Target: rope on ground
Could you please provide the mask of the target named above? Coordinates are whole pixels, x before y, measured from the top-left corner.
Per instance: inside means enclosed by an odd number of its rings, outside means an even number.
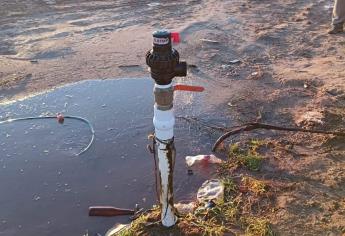
[[[65,116],[62,118],[67,119],[72,119],[81,121],[85,123],[89,126],[91,133],[91,138],[87,146],[78,153],[76,154],[77,156],[81,155],[87,151],[90,148],[94,141],[95,137],[95,132],[93,127],[91,123],[87,119],[77,116]],[[43,119],[57,119],[57,116],[40,116],[36,117],[29,117],[17,118],[0,121],[0,125],[3,124],[15,122],[20,121],[34,120]]]
[[[218,138],[214,145],[213,146],[212,151],[215,152],[219,145],[225,140],[231,136],[242,132],[255,130],[258,129],[274,130],[287,131],[300,132],[311,133],[324,134],[328,134],[338,136],[345,136],[345,132],[337,131],[312,130],[300,128],[292,127],[283,127],[274,125],[259,123],[247,123],[243,125],[242,126],[229,128],[227,132]]]

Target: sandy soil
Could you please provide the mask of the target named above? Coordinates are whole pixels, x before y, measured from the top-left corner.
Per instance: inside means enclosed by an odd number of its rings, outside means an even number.
[[[328,0],[276,0],[236,0],[232,1],[190,0],[147,5],[149,1],[138,4],[131,1],[126,5],[133,13],[125,16],[116,12],[118,18],[109,18],[118,6],[112,6],[113,11],[105,12],[111,6],[104,1],[98,2],[101,6],[91,6],[85,1],[75,13],[80,15],[73,18],[70,9],[62,3],[52,10],[48,7],[31,15],[22,13],[18,8],[2,20],[13,19],[2,25],[0,67],[0,102],[76,81],[99,78],[147,76],[144,55],[151,43],[150,32],[156,28],[163,27],[180,31],[184,40],[177,48],[189,63],[197,66],[190,69],[189,78],[217,84],[222,90],[222,102],[231,103],[228,119],[237,124],[254,120],[285,125],[344,130],[345,104],[344,54],[345,34],[329,36],[326,32],[330,23],[332,1]],[[267,215],[280,235],[341,235],[345,233],[345,139],[315,135],[270,133],[276,145],[266,155],[265,171],[261,172],[262,178],[283,183],[286,187],[277,192],[275,211]],[[58,10],[63,18],[49,25],[49,18]],[[39,24],[25,25],[14,33],[8,30],[23,23],[35,22]],[[218,41],[214,43],[201,41],[202,38]],[[237,58],[241,63],[230,63]],[[98,18],[97,13],[105,15]],[[110,25],[112,21],[119,25]]]

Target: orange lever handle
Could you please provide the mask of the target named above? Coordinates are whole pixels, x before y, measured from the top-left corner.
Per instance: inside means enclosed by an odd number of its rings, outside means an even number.
[[[202,92],[204,91],[204,87],[198,86],[182,85],[178,84],[174,86],[174,91],[178,91],[176,90],[183,91],[187,91],[198,92]]]

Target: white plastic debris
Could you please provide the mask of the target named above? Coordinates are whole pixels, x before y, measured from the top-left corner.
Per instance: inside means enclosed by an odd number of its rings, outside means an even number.
[[[186,156],[186,163],[188,167],[190,167],[196,164],[219,164],[223,162],[223,161],[215,156],[216,155],[210,154],[212,155],[204,155],[190,156]]]
[[[200,40],[200,41],[210,43],[219,43],[219,41],[213,40],[203,38],[201,39]]]
[[[205,181],[199,189],[197,193],[197,199],[199,203],[203,203],[207,202],[211,200],[222,200],[224,197],[224,187],[222,183],[219,179],[213,179]]]
[[[235,60],[231,60],[230,63],[232,64],[236,64],[242,62],[238,59],[233,59]]]
[[[236,107],[236,105],[235,105],[231,102],[230,101],[227,105],[230,107]]]
[[[33,199],[35,201],[39,201],[41,199],[40,196],[35,195]]]
[[[124,230],[130,226],[130,224],[118,224],[116,225],[112,228],[107,231],[105,235],[106,236],[115,236],[119,234],[120,232]]]
[[[182,214],[188,214],[193,212],[196,207],[196,203],[195,202],[191,202],[189,203],[185,203],[187,204],[181,203],[174,204],[174,206],[179,213]]]

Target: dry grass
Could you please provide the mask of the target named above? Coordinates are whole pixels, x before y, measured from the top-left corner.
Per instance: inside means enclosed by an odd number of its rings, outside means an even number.
[[[254,178],[246,176],[242,178],[242,186],[246,187],[250,191],[254,193],[256,195],[261,195],[267,192],[268,191],[268,187],[266,183],[264,181],[258,180]]]
[[[246,217],[247,218],[242,218],[242,221],[245,228],[245,235],[248,236],[274,236],[275,234],[272,230],[270,226],[270,224],[268,220],[264,218]]]

